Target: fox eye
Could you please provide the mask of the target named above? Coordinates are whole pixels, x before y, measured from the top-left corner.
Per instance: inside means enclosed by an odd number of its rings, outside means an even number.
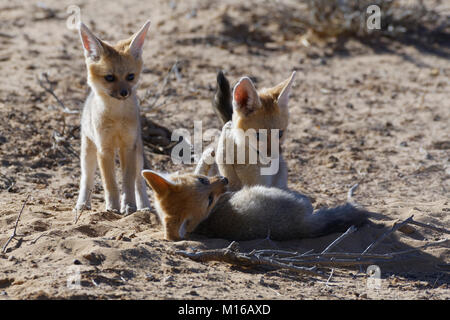
[[[114,75],[107,75],[103,78],[108,82],[114,82],[115,80],[115,79]]]
[[[209,203],[208,201],[208,207],[210,207],[214,199],[214,197],[213,193],[211,193],[208,198]]]
[[[210,183],[208,179],[201,177],[198,178],[198,179],[201,183],[205,185],[209,185]]]
[[[131,73],[127,75],[126,80],[129,81],[133,81],[135,77],[136,76],[132,73]]]

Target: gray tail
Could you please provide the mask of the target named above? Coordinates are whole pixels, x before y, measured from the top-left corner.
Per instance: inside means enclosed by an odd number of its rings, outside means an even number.
[[[337,232],[344,232],[351,226],[359,227],[360,226],[367,222],[368,212],[362,209],[357,208],[352,203],[347,203],[347,204],[333,208],[327,208],[318,210],[311,215],[306,222],[308,230],[308,235],[311,237],[317,237],[326,235]]]
[[[232,107],[232,100],[230,84],[224,75],[222,71],[219,71],[217,78],[217,90],[213,100],[213,108],[219,118],[222,122],[224,124],[232,119],[233,108]]]

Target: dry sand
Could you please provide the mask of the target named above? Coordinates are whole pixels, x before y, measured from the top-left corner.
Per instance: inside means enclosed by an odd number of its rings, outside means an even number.
[[[77,33],[66,28],[67,8],[72,3],[80,6],[83,21],[104,40],[115,41],[132,34],[150,17],[152,23],[144,52],[145,69],[138,94],[151,96],[142,102],[143,107],[149,106],[172,65],[179,60],[178,77],[172,73],[159,101],[165,105],[144,113],[145,117],[171,130],[182,128],[193,129],[193,120],[203,120],[203,129],[220,127],[211,105],[217,70],[224,69],[232,83],[244,75],[254,76],[257,87],[271,86],[287,78],[294,69],[298,72],[290,103],[290,125],[284,151],[288,163],[290,187],[311,197],[315,207],[332,206],[345,202],[347,190],[355,183],[362,181],[355,197],[358,202],[379,215],[372,221],[378,224],[363,227],[336,248],[341,251],[361,252],[396,221],[414,214],[414,220],[450,228],[450,167],[449,42],[411,43],[389,40],[372,46],[349,40],[341,49],[333,51],[329,46],[305,47],[300,44],[300,35],[285,36],[275,21],[261,29],[252,28],[265,7],[233,1],[179,1],[172,7],[168,1],[96,1],[44,1],[49,10],[36,7],[37,1],[3,1],[0,7],[0,246],[7,242],[25,198],[31,194],[18,225],[18,236],[0,256],[0,299],[72,298],[169,299],[449,299],[449,250],[445,247],[428,248],[396,263],[381,265],[382,287],[378,290],[368,289],[365,268],[336,269],[329,283],[282,270],[246,269],[219,262],[199,263],[175,254],[176,250],[194,248],[204,249],[227,247],[229,240],[197,238],[178,242],[166,241],[154,213],[138,212],[126,217],[103,211],[103,196],[99,176],[93,195],[93,211],[84,211],[76,224],[72,210],[76,200],[79,176],[79,114],[63,114],[55,99],[39,86],[37,79],[42,72],[48,73],[56,94],[69,109],[80,110],[88,89],[82,50]],[[380,253],[399,251],[443,239],[446,235],[416,227],[412,234],[394,233],[374,251]],[[284,242],[261,240],[240,242],[241,249],[247,251],[257,248],[278,248],[302,252],[313,249],[318,253],[340,234],[325,237]],[[174,165],[169,157],[146,148],[153,170],[192,170],[193,165]],[[66,281],[78,267],[81,274],[80,288],[69,288]],[[55,131],[68,137],[65,143],[55,144]]]

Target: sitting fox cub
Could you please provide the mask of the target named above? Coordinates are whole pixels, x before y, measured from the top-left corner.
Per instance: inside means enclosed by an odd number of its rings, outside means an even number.
[[[169,176],[164,176],[151,170],[144,170],[142,174],[154,192],[155,204],[156,209],[165,231],[165,238],[169,240],[179,240],[184,238],[186,234],[192,232],[211,237],[223,238],[231,240],[246,240],[264,238],[270,234],[271,239],[278,240],[285,240],[299,238],[317,237],[334,232],[342,232],[352,225],[358,226],[365,222],[367,212],[359,209],[348,203],[339,207],[328,209],[321,209],[313,213],[313,208],[308,198],[302,194],[273,187],[255,186],[248,186],[234,193],[226,192],[228,179],[220,176],[211,177],[195,174],[173,174]]]
[[[288,104],[290,92],[295,76],[295,72],[286,80],[271,88],[264,88],[257,91],[251,79],[247,77],[241,78],[231,91],[230,83],[220,71],[217,77],[217,91],[213,103],[214,110],[224,124],[215,154],[215,159],[211,159],[213,148],[208,148],[203,154],[196,168],[195,173],[211,176],[219,174],[229,178],[229,190],[235,191],[240,189],[244,186],[261,185],[287,189],[287,166],[282,156],[280,146],[286,135],[285,133],[288,125]],[[274,152],[278,152],[274,157],[277,163],[271,173],[262,173],[268,167],[260,161],[262,157],[268,159]],[[254,162],[249,161],[251,152],[256,152],[259,160]],[[236,159],[241,155],[245,160],[240,162]],[[262,152],[262,145],[265,145],[266,152]],[[252,144],[250,136],[256,136]],[[260,136],[265,131],[267,136]],[[232,159],[231,163],[225,159]]]
[[[150,204],[147,196],[145,183],[140,174],[144,160],[140,124],[140,114],[136,94],[136,89],[143,64],[142,57],[142,50],[146,34],[150,24],[149,20],[135,35],[112,46],[94,36],[84,24],[80,22],[79,31],[85,54],[88,77],[88,83],[92,90],[85,103],[81,121],[81,173],[80,190],[75,210],[90,208],[90,201],[97,164],[99,165],[105,194],[106,210],[120,212],[128,214],[140,209],[149,208]],[[115,151],[118,150],[122,172],[122,181],[123,185],[121,203],[119,205],[119,191],[115,179]]]

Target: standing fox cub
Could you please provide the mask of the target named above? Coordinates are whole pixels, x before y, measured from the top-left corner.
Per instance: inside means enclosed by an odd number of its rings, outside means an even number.
[[[273,187],[257,186],[247,186],[234,193],[226,192],[228,179],[220,176],[211,177],[195,174],[176,174],[165,176],[150,170],[144,170],[142,174],[154,192],[155,204],[156,209],[165,231],[165,238],[169,240],[179,240],[184,238],[186,234],[192,232],[211,237],[223,238],[231,240],[247,240],[264,238],[268,235],[275,240],[285,240],[299,238],[317,237],[334,232],[342,232],[352,225],[359,226],[366,221],[368,212],[359,209],[349,203],[339,207],[328,209],[321,209],[315,212],[308,198],[302,194]]]
[[[95,37],[92,33],[82,22],[79,26],[79,31],[84,50],[87,68],[88,84],[92,90],[85,103],[81,121],[81,178],[79,195],[75,210],[90,208],[90,202],[97,162],[99,166],[104,190],[106,210],[128,214],[140,209],[150,208],[150,204],[147,196],[145,183],[140,173],[143,168],[144,158],[140,124],[140,112],[136,94],[136,90],[140,74],[143,66],[142,55],[143,44],[150,24],[149,20],[137,33],[130,38],[119,42],[113,46]],[[118,149],[122,174],[122,189],[121,204],[119,204],[119,190],[115,180],[115,153]]]
[[[262,185],[287,189],[287,166],[281,153],[281,143],[285,138],[285,134],[288,124],[288,104],[290,92],[295,76],[295,70],[288,79],[271,88],[264,88],[257,91],[251,79],[243,76],[234,87],[232,92],[228,81],[221,71],[217,77],[217,91],[213,103],[214,110],[224,124],[215,154],[215,159],[211,161],[212,148],[206,149],[196,168],[195,173],[209,175],[219,174],[228,178],[230,184],[228,188],[233,191],[240,190],[243,186]],[[268,160],[270,155],[271,162],[276,161],[275,165],[269,167],[261,161]],[[256,159],[251,160],[252,151]],[[245,161],[238,161],[239,157]]]

